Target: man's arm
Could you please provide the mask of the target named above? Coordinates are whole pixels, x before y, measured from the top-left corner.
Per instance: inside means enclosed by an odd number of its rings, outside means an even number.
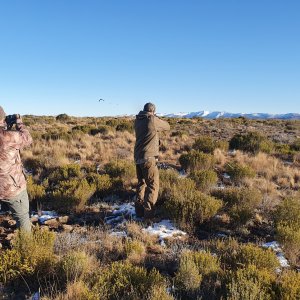
[[[8,142],[9,146],[14,148],[17,149],[22,149],[30,145],[32,142],[33,141],[31,136],[28,130],[24,124],[23,123],[21,118],[19,118],[16,123],[16,125],[17,131],[7,131],[6,133],[8,136]]]
[[[170,130],[170,126],[168,122],[161,119],[156,116],[154,116],[154,122],[156,130],[161,132],[162,131],[168,131]]]

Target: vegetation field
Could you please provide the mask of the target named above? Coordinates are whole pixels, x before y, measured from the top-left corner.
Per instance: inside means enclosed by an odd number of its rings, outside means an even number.
[[[56,117],[24,116],[24,122],[29,127],[34,140],[33,145],[21,153],[26,173],[33,217],[34,230],[31,236],[15,231],[15,224],[9,213],[0,213],[0,299],[30,299],[38,290],[42,299],[68,300],[75,299],[89,300],[96,299],[169,300],[173,299],[288,300],[300,300],[300,121],[231,119],[206,120],[202,119],[168,119],[172,131],[161,136],[160,151],[160,188],[156,217],[151,223],[135,218],[134,213],[125,212],[121,222],[114,222],[115,211],[125,202],[129,206],[134,202],[136,182],[133,154],[135,139],[132,118],[75,118],[64,114]],[[163,220],[168,220],[186,234],[159,238],[150,229]],[[45,221],[39,219],[43,211],[55,211],[57,216]]]

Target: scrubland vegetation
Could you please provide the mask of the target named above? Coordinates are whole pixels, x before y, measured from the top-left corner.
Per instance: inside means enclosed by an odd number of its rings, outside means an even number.
[[[162,244],[157,238],[142,231],[147,225],[140,221],[129,220],[124,226],[125,237],[112,235],[109,226],[104,221],[114,203],[133,201],[136,182],[133,158],[134,136],[132,118],[75,118],[60,114],[57,118],[28,116],[23,119],[29,127],[34,139],[34,146],[22,152],[23,163],[28,173],[28,189],[33,210],[54,210],[67,219],[68,228],[60,224],[56,226],[36,225],[32,237],[20,232],[15,235],[11,243],[6,242],[7,232],[11,232],[10,226],[3,226],[8,219],[4,216],[0,228],[2,247],[0,254],[0,293],[3,299],[23,299],[40,288],[42,299],[137,299],[165,300],[178,299],[229,299],[233,300],[300,299],[300,121],[229,119],[208,120],[198,119],[170,119],[171,132],[161,137],[161,185],[157,207],[157,219],[170,219],[181,229],[189,233],[185,239],[169,238]],[[279,241],[291,267],[282,268],[274,250],[262,248],[262,243]]]

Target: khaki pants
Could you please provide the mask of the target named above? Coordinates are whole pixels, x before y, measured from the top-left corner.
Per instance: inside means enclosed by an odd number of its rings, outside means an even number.
[[[135,204],[137,216],[140,217],[144,216],[149,218],[153,217],[153,211],[154,206],[157,201],[159,189],[159,172],[156,164],[156,160],[154,159],[141,164],[136,164],[136,171],[138,180],[137,195],[137,199]]]
[[[6,203],[9,207],[17,223],[17,227],[29,232],[30,230],[31,232],[31,224],[29,216],[29,201],[27,191],[26,189],[19,194],[15,197],[10,199],[0,200],[2,202]]]

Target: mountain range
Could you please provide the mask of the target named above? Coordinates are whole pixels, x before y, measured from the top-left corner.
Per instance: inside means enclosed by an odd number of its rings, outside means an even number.
[[[229,118],[237,118],[242,117],[250,119],[271,119],[292,120],[300,120],[300,113],[292,113],[280,114],[258,113],[234,113],[218,111],[208,112],[210,111],[197,111],[199,112],[181,113],[159,114],[161,116],[173,118],[196,118],[196,117],[208,119]]]

